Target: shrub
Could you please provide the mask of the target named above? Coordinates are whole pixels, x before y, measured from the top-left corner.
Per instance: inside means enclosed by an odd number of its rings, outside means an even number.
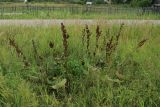
[[[152,2],[152,0],[132,0],[131,2],[131,6],[142,6],[140,7],[150,6]]]

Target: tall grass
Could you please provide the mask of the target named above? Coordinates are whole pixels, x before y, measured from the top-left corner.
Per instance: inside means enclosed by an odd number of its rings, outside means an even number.
[[[0,27],[0,78],[0,104],[3,106],[11,106],[16,107],[31,106],[35,107],[42,106],[53,106],[57,107],[61,106],[74,107],[86,107],[104,107],[108,106],[119,107],[137,106],[144,107],[158,107],[160,104],[160,89],[159,82],[160,82],[159,75],[160,64],[159,57],[160,47],[159,42],[160,38],[159,36],[160,32],[159,30],[160,26],[150,25],[140,25],[128,26],[123,24],[121,25],[105,25],[101,24],[97,26],[90,26],[86,25],[82,26],[66,26],[62,23],[61,26],[39,27],[12,26]],[[27,61],[28,66],[24,66]]]

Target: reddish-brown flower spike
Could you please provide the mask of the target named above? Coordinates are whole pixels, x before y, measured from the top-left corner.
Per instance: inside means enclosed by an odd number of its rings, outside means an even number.
[[[82,31],[82,44],[84,47],[84,43],[86,34],[86,30],[85,27]]]
[[[67,34],[67,31],[63,23],[61,23],[61,29],[63,38],[63,42],[64,52],[64,57],[67,57],[68,55],[68,43],[67,39],[69,38],[69,34]]]
[[[97,25],[96,32],[96,48],[97,50],[99,46],[98,41],[99,43],[99,39],[101,35],[102,31],[100,29],[99,25]]]
[[[86,30],[87,42],[87,50],[89,54],[89,52],[90,39],[91,33],[88,27],[88,25],[86,25]]]
[[[139,48],[143,46],[148,40],[149,39],[143,39],[143,40],[139,42],[137,48]]]
[[[22,51],[16,43],[14,39],[9,38],[9,45],[15,49],[17,56],[21,58],[23,63],[25,67],[29,66],[30,64],[26,59],[26,58],[23,53]]]

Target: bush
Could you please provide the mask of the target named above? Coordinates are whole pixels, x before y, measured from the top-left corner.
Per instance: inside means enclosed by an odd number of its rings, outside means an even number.
[[[152,0],[132,0],[131,2],[131,6],[138,6],[143,7],[152,5],[151,4]]]
[[[95,0],[95,4],[103,4],[104,2],[104,0]]]

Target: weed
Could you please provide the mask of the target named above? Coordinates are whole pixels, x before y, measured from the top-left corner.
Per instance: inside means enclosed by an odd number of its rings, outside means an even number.
[[[63,23],[61,23],[61,29],[63,37],[63,41],[64,55],[65,59],[68,55],[68,43],[67,39],[69,38],[69,34],[68,34],[66,29]]]
[[[82,44],[84,47],[85,41],[86,31],[85,27],[82,31]]]
[[[99,25],[97,25],[96,32],[96,48],[94,54],[95,57],[97,50],[99,47],[99,39],[102,33],[102,31],[100,29]]]
[[[16,43],[14,39],[9,38],[9,45],[15,49],[17,54],[17,56],[22,58],[22,61],[25,67],[28,67],[30,64],[27,60],[24,54],[17,44]]]
[[[148,40],[149,39],[144,39],[138,43],[137,48],[137,49],[142,47]]]
[[[86,30],[87,42],[87,49],[88,55],[90,52],[89,51],[90,41],[91,33],[89,29],[88,25],[86,25]]]
[[[106,59],[107,63],[111,63],[111,56],[116,49],[118,45],[120,36],[121,36],[121,34],[124,24],[122,23],[119,30],[118,35],[117,33],[116,38],[114,42],[114,37],[112,36],[108,42],[106,44]]]

